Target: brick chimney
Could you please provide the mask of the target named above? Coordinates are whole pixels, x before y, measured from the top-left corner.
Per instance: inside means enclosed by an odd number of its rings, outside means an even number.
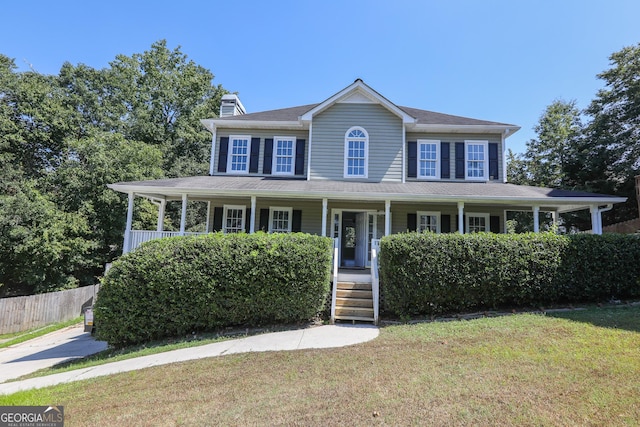
[[[245,115],[245,110],[237,95],[233,94],[226,94],[222,96],[219,117],[221,118],[234,116],[241,115]]]

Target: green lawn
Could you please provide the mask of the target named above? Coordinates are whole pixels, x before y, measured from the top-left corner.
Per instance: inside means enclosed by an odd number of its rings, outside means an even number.
[[[241,354],[182,363],[0,397],[0,404],[65,405],[66,425],[447,425],[637,425],[640,418],[640,306],[609,309],[593,308],[584,311],[547,315],[519,315],[455,322],[391,326],[382,328],[379,339],[351,347],[333,349]]]

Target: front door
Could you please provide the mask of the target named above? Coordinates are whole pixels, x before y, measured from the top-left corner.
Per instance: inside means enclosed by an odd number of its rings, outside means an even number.
[[[340,266],[348,268],[361,268],[368,267],[370,263],[370,241],[376,234],[375,225],[375,214],[368,212],[364,212],[342,211],[341,214],[336,214],[336,219],[340,225]]]

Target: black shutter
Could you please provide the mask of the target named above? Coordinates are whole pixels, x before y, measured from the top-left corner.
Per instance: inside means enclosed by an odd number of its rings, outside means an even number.
[[[250,232],[250,224],[251,212],[251,208],[246,208],[245,215],[246,213],[245,222],[245,232],[248,233]]]
[[[258,164],[260,145],[260,138],[251,138],[250,160],[249,163],[249,173],[258,173]]]
[[[263,174],[272,174],[272,165],[273,143],[273,139],[271,138],[269,139],[265,139],[264,159],[263,162]]]
[[[218,165],[218,172],[222,172],[222,173],[226,172],[227,164],[228,147],[229,143],[229,137],[221,137],[220,140],[219,154]]]
[[[440,226],[441,233],[450,233],[451,231],[451,215],[445,214],[441,216],[441,228]]]
[[[417,231],[417,214],[415,213],[408,213],[407,216],[407,230],[411,232],[413,232]]]
[[[302,211],[300,210],[293,210],[292,215],[292,232],[301,232],[301,217]]]
[[[455,179],[465,179],[465,146],[464,142],[455,142]]]
[[[295,170],[295,175],[304,175],[304,171],[305,149],[305,139],[297,139],[296,142]]]
[[[490,216],[490,231],[493,233],[500,233],[500,217],[498,216]]]
[[[269,223],[268,225],[269,219],[269,209],[260,209],[259,226],[259,230],[266,232],[270,231],[269,230]]]
[[[495,180],[499,180],[498,157],[498,143],[488,143],[489,157],[489,179]]]
[[[221,231],[222,229],[223,215],[223,207],[214,207],[213,222],[213,231]]]
[[[408,144],[408,175],[406,175],[410,178],[417,178],[417,141],[409,141]]]
[[[440,158],[441,178],[444,179],[450,179],[450,146],[449,142],[441,142],[441,160]]]

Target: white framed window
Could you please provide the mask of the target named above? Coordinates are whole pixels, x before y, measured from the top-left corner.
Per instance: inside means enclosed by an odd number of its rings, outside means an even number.
[[[417,143],[418,148],[417,159],[418,163],[417,167],[418,173],[418,178],[429,179],[440,179],[440,141],[434,140],[418,140]]]
[[[345,134],[344,172],[344,178],[367,178],[368,174],[368,145],[369,139],[368,134],[364,128],[358,127],[351,127]]]
[[[270,207],[269,218],[269,227],[268,231],[271,233],[290,233],[292,229],[292,208],[288,207]]]
[[[490,215],[487,213],[466,213],[466,225],[465,229],[467,233],[490,232]]]
[[[272,174],[277,175],[291,175],[294,173],[296,138],[294,137],[274,137],[273,147],[272,168]]]
[[[248,173],[249,156],[250,150],[251,136],[235,136],[233,135],[229,137],[229,143],[227,163],[227,172],[232,173]]]
[[[488,180],[488,141],[468,140],[465,143],[465,178],[468,180]]]
[[[246,206],[234,205],[224,205],[223,224],[223,233],[237,233],[245,231],[245,219]]]
[[[440,233],[440,212],[435,212],[417,211],[417,232],[429,232]]]

